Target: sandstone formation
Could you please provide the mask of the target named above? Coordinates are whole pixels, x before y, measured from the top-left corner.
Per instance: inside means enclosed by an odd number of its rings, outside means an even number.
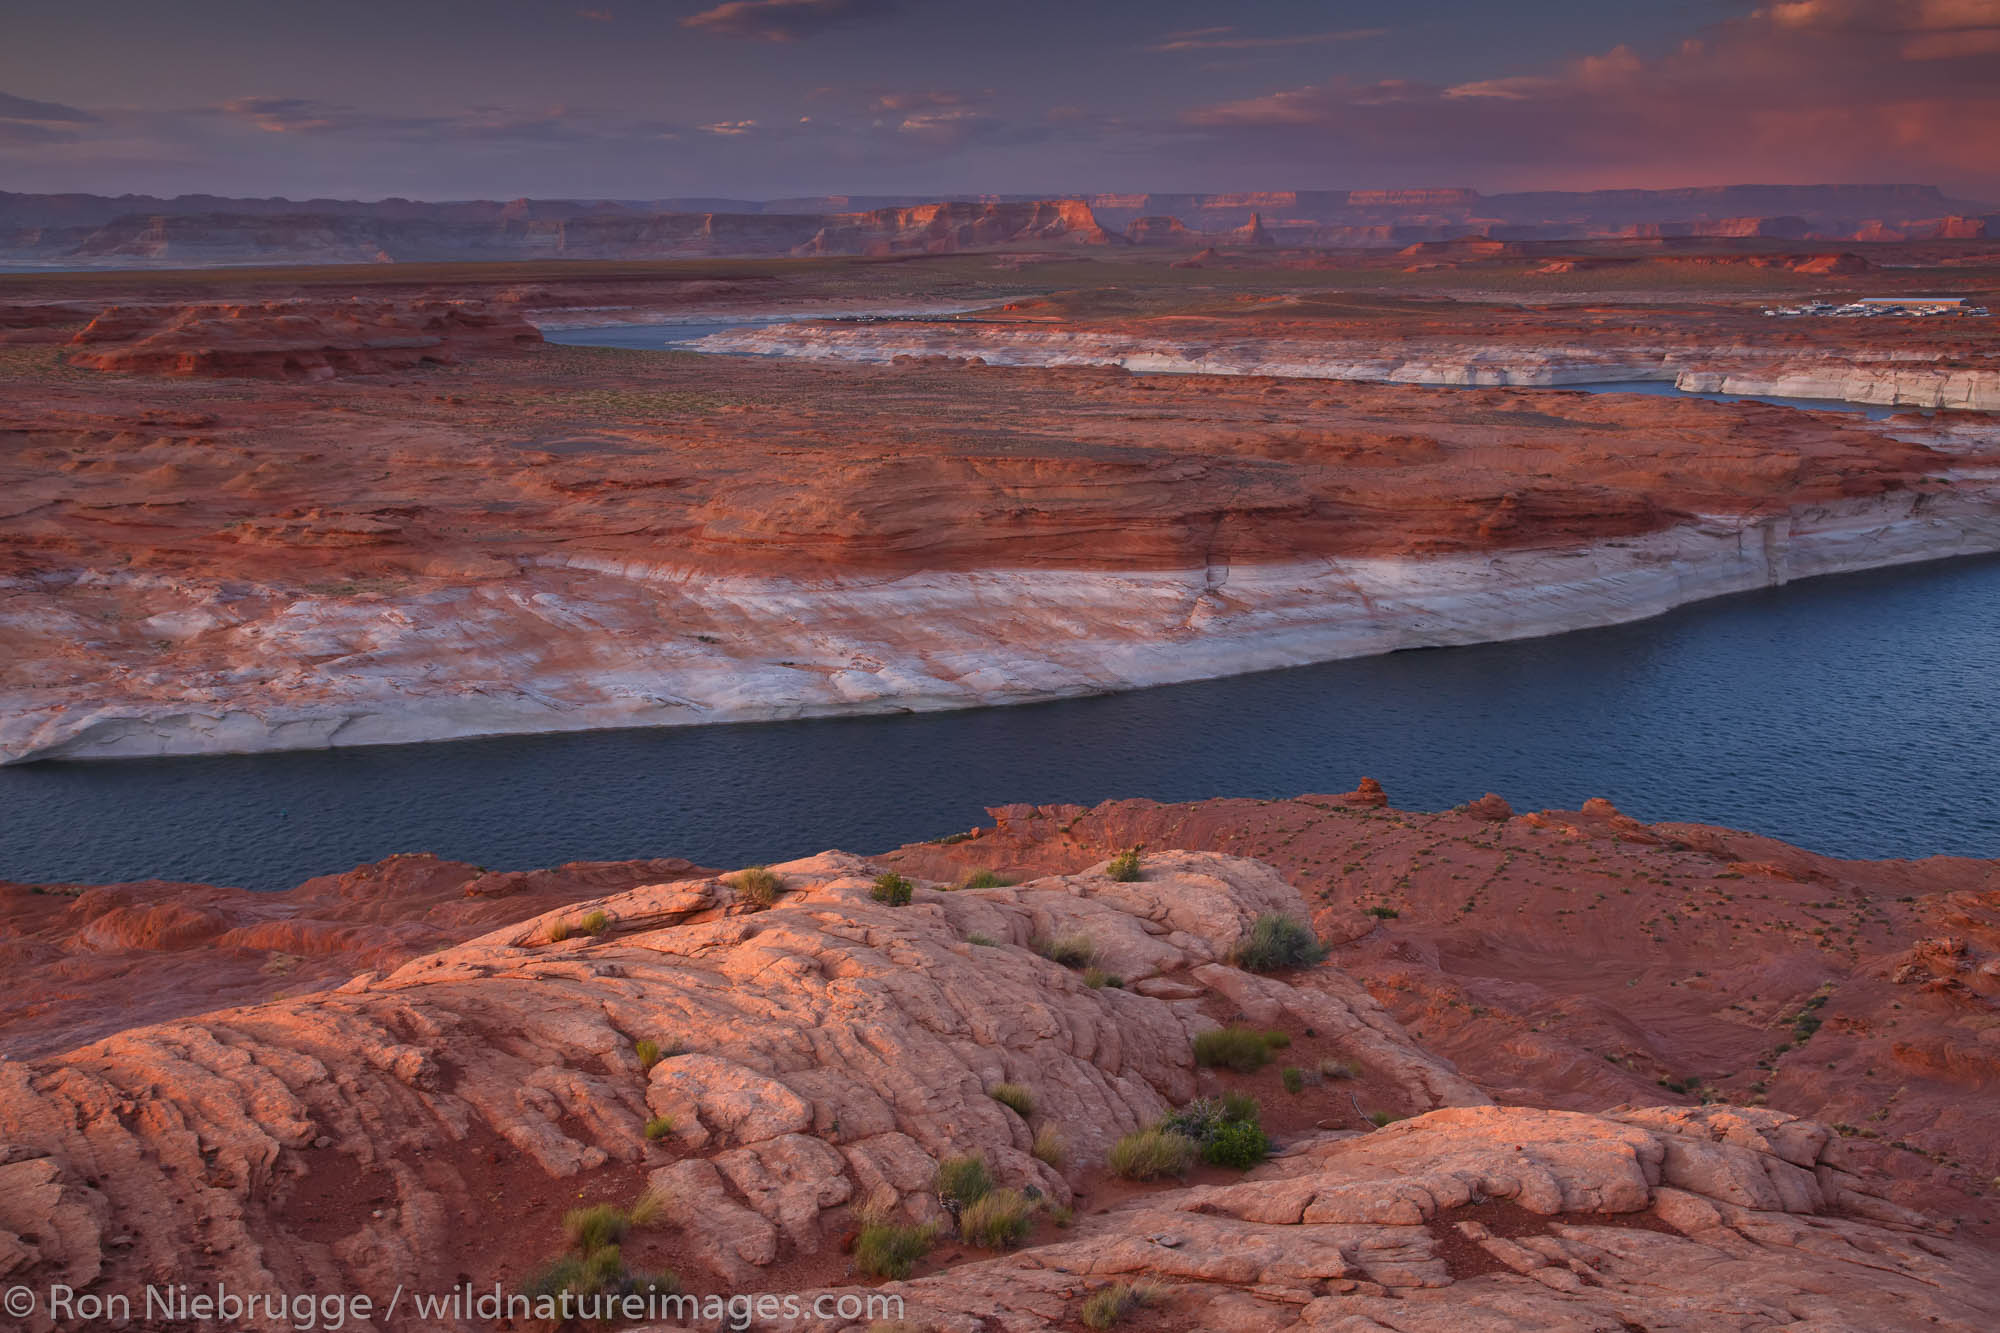
[[[1642,345],[1619,308],[1528,310],[1415,301],[1358,312],[1347,297],[1296,293],[1228,298],[1134,287],[1005,300],[970,320],[849,319],[735,335],[828,358],[805,362],[515,345],[511,314],[427,348],[354,330],[374,302],[287,300],[275,322],[305,335],[287,350],[261,340],[268,319],[179,315],[150,337],[145,317],[99,312],[84,343],[64,352],[178,367],[197,345],[227,368],[355,372],[302,384],[93,375],[56,361],[45,343],[1,349],[0,759],[267,749],[625,725],[676,724],[1025,701],[1420,646],[1518,637],[1648,616],[1690,600],[1819,574],[2000,547],[1992,427],[1976,413],[1892,421],[1666,398],[1331,382],[1329,367],[1376,378],[1555,379],[1721,366],[1719,386],[1970,402],[1989,390],[1959,321],[1922,322],[1872,354],[1860,332],[1705,310],[1657,311]],[[483,310],[563,310],[651,300],[683,313],[746,309],[771,279],[613,277],[499,287]],[[976,365],[973,359],[1088,359],[1130,346],[1134,365],[1233,372],[1149,377],[1109,367]],[[36,335],[82,323],[74,302],[43,298],[8,322]],[[405,370],[381,366],[449,353],[462,361]],[[960,355],[869,364],[899,350]]]
[[[410,304],[365,302],[325,303],[270,302],[250,305],[202,305],[176,308],[110,307],[73,336],[67,363],[99,371],[243,378],[313,380],[457,363],[460,358],[540,343],[541,332],[515,314],[457,302]]]
[[[1150,1306],[1135,1328],[1723,1328],[1985,1329],[2000,1315],[2000,1275],[1987,1220],[1969,1228],[1900,1201],[1875,1145],[1813,1120],[1753,1106],[1613,1104],[1575,1111],[1502,1105],[1394,1021],[1341,960],[1267,977],[1227,962],[1250,924],[1272,912],[1301,920],[1308,904],[1263,863],[1215,853],[1151,852],[1136,883],[1109,879],[1103,862],[1009,887],[916,886],[907,906],[880,900],[876,865],[836,852],[778,867],[774,894],[755,896],[715,877],[679,878],[588,898],[317,993],[135,1027],[67,1051],[0,1065],[0,1278],[109,1295],[163,1280],[248,1291],[514,1291],[562,1245],[565,1210],[652,1194],[660,1218],[625,1235],[622,1261],[634,1270],[672,1266],[687,1294],[870,1291],[844,1247],[862,1212],[934,1224],[944,1235],[908,1280],[871,1289],[901,1299],[905,1326],[973,1332],[1066,1326],[1100,1287],[1144,1281]],[[1112,1141],[1190,1099],[1226,1091],[1258,1096],[1278,1154],[1246,1174],[1203,1167],[1191,1183],[1122,1184],[1100,1169]],[[1018,1251],[989,1256],[954,1238],[933,1181],[941,1158],[980,1153],[1001,1185],[1033,1190],[1039,1217]],[[1286,1093],[1274,1069],[1235,1074],[1197,1066],[1191,1039],[1221,1023],[1247,1023],[1289,1036],[1284,1060],[1339,1070]],[[982,836],[907,854],[1026,851],[1040,815],[1018,809]],[[1089,978],[1041,956],[1048,940],[1083,938],[1101,972]],[[471,1332],[485,1321],[407,1313],[358,1326]],[[1070,821],[1077,847],[1142,803]],[[859,1331],[870,1321],[828,1314],[791,1326]],[[699,1320],[664,1316],[633,1325],[660,1331]],[[1391,821],[1393,812],[1362,809],[1337,818]]]

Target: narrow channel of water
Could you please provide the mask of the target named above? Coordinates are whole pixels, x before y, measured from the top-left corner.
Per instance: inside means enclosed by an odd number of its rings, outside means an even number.
[[[0,879],[93,882],[159,877],[277,888],[399,851],[426,850],[494,867],[525,868],[571,860],[680,855],[723,866],[788,858],[836,846],[865,853],[974,826],[987,804],[1340,792],[1370,774],[1405,808],[1444,808],[1494,789],[1521,808],[1566,807],[1603,795],[1639,818],[1722,822],[1845,856],[2000,855],[2000,557],[1825,578],[1691,606],[1647,622],[1512,643],[1411,652],[1051,704],[924,715],[579,734],[247,756],[0,767]]]

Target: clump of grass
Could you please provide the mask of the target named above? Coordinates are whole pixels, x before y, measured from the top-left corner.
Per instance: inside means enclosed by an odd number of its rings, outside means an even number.
[[[643,1070],[650,1071],[663,1057],[663,1050],[657,1042],[649,1038],[641,1038],[634,1043],[634,1053]]]
[[[902,875],[886,873],[875,878],[871,893],[871,898],[891,906],[901,906],[909,904],[912,900],[915,885]]]
[[[767,908],[773,905],[783,886],[783,880],[766,866],[753,866],[738,871],[724,878],[746,902],[759,908]]]
[[[1202,1031],[1194,1040],[1193,1050],[1196,1061],[1200,1066],[1225,1068],[1242,1073],[1254,1072],[1270,1062],[1272,1049],[1289,1045],[1289,1037],[1284,1033],[1237,1026]]]
[[[973,933],[965,937],[966,942],[971,945],[987,947],[998,947],[998,941],[987,935],[980,933]]]
[[[630,1226],[644,1230],[659,1225],[665,1218],[669,1199],[664,1189],[648,1186],[625,1212]]]
[[[1114,988],[1122,988],[1124,984],[1123,977],[1092,966],[1085,969],[1082,975],[1086,985],[1093,989]]]
[[[581,919],[578,927],[583,933],[593,935],[600,934],[609,928],[610,918],[607,913],[600,909],[591,912]]]
[[[863,1275],[901,1280],[908,1277],[915,1264],[931,1250],[938,1235],[936,1226],[899,1224],[879,1213],[864,1213],[854,1245],[853,1254],[856,1267]]]
[[[1281,1079],[1282,1085],[1287,1093],[1297,1095],[1303,1093],[1306,1083],[1304,1071],[1296,1066],[1286,1066],[1281,1071]]]
[[[964,1209],[959,1218],[959,1234],[969,1244],[986,1249],[1007,1249],[1019,1244],[1026,1236],[1031,1225],[1033,1206],[1022,1192],[1014,1189],[997,1189],[987,1193]]]
[[[1139,846],[1134,846],[1115,855],[1107,865],[1107,878],[1117,882],[1137,882],[1143,878]]]
[[[1074,933],[1050,939],[1045,938],[1036,941],[1034,947],[1037,953],[1063,967],[1074,969],[1088,967],[1096,958],[1096,947],[1094,942],[1087,934]]]
[[[990,869],[982,869],[970,872],[959,880],[955,887],[959,890],[973,890],[1012,886],[1015,881]]]
[[[1249,932],[1239,940],[1232,952],[1232,960],[1240,969],[1262,972],[1308,966],[1324,960],[1327,950],[1305,925],[1289,917],[1273,913],[1258,917]]]
[[[1379,905],[1366,908],[1367,914],[1382,920],[1395,919],[1401,915],[1397,909]]]
[[[573,927],[567,919],[558,919],[550,924],[546,932],[548,941],[552,943],[561,942],[567,940],[573,932]]]
[[[1134,1310],[1163,1302],[1168,1296],[1167,1288],[1151,1282],[1121,1283],[1099,1288],[1084,1300],[1080,1313],[1081,1320],[1087,1328],[1101,1332],[1115,1326]]]
[[[1375,1127],[1382,1128],[1403,1118],[1395,1113],[1387,1111],[1376,1111],[1368,1114],[1367,1118]]]
[[[651,1141],[659,1141],[671,1135],[677,1126],[673,1116],[654,1116],[647,1120],[643,1130],[645,1138]]]
[[[1068,1156],[1068,1144],[1061,1131],[1052,1125],[1044,1125],[1036,1131],[1031,1152],[1036,1159],[1058,1171],[1064,1169]]]
[[[955,1216],[991,1191],[994,1184],[984,1156],[974,1153],[944,1158],[940,1161],[934,1179],[934,1192],[945,1209]]]
[[[621,1242],[630,1226],[626,1212],[613,1204],[598,1204],[570,1210],[563,1218],[564,1233],[571,1246],[585,1255],[590,1255],[603,1248]]]
[[[1182,1176],[1200,1156],[1199,1144],[1187,1136],[1156,1127],[1136,1131],[1120,1138],[1113,1146],[1107,1158],[1107,1165],[1114,1175],[1133,1181],[1150,1181],[1166,1176]]]
[[[1326,1056],[1319,1062],[1318,1071],[1323,1078],[1334,1079],[1351,1079],[1358,1078],[1360,1073],[1359,1067],[1351,1061]]]
[[[996,1084],[988,1093],[995,1100],[1008,1107],[1025,1120],[1033,1116],[1035,1108],[1035,1099],[1032,1089],[1022,1084],[1009,1082]]]

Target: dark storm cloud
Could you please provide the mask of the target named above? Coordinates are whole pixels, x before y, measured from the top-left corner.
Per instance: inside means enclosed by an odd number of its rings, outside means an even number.
[[[869,19],[887,15],[895,9],[894,0],[733,0],[683,19],[682,27],[718,34],[776,42],[787,42],[859,19]]]
[[[95,119],[90,114],[77,108],[53,102],[40,101],[14,96],[0,92],[0,120],[49,123],[87,123]]]

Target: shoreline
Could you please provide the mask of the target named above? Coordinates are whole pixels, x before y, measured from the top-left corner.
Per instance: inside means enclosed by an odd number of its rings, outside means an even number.
[[[1160,571],[994,570],[821,580],[708,575],[666,565],[590,560],[545,563],[500,588],[465,589],[458,611],[413,602],[294,603],[287,626],[250,625],[282,657],[285,634],[319,635],[335,624],[397,625],[405,647],[460,666],[452,679],[415,681],[360,669],[309,683],[316,698],[278,704],[271,689],[228,683],[172,700],[126,698],[92,706],[23,690],[0,702],[0,763],[245,753],[580,731],[924,712],[1051,700],[1203,680],[1396,651],[1522,639],[1641,620],[1690,603],[1806,578],[2000,551],[2000,495],[1990,485],[1943,495],[1906,493],[1806,507],[1768,518],[1708,517],[1641,537],[1479,556],[1315,560]],[[563,629],[587,628],[596,659],[558,666],[544,640]],[[728,634],[661,636],[659,626],[692,623],[695,614]],[[654,633],[634,640],[596,632],[619,620]]]

